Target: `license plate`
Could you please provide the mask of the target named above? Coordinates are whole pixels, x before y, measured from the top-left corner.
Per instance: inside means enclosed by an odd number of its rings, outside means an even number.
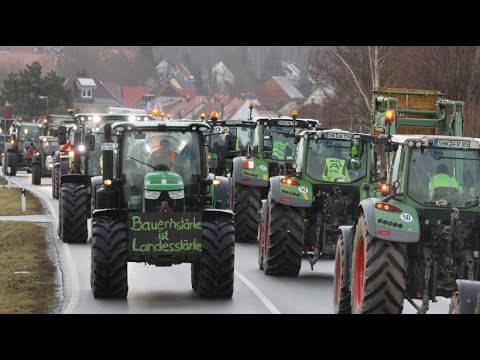
[[[347,141],[351,140],[352,136],[352,134],[346,133],[325,133],[325,138],[328,139],[347,140]]]
[[[460,140],[451,140],[435,139],[434,142],[433,146],[435,147],[444,148],[465,149],[469,149],[470,147],[470,141]]]
[[[102,151],[114,151],[116,147],[116,144],[114,143],[102,143],[101,148]]]

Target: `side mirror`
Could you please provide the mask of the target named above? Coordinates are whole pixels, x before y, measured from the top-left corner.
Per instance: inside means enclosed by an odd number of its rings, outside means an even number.
[[[53,135],[54,137],[58,137],[58,129],[54,129],[53,131]]]
[[[381,170],[379,180],[382,181],[386,181],[387,179],[387,171],[385,170]]]
[[[95,138],[93,134],[86,134],[85,138],[86,148],[87,146],[87,151],[94,151],[96,143],[95,142]]]
[[[217,154],[213,152],[209,152],[208,155],[208,165],[210,169],[217,169],[218,167],[218,158]]]
[[[272,136],[264,136],[264,153],[267,158],[267,154],[271,155],[272,154],[273,146]]]
[[[226,150],[229,151],[236,151],[236,148],[237,136],[232,134],[226,134]]]
[[[254,145],[256,146],[253,146],[252,151],[254,154],[258,154],[259,150],[258,145]]]
[[[67,132],[66,127],[62,125],[58,127],[58,139],[59,145],[65,145],[67,142]]]

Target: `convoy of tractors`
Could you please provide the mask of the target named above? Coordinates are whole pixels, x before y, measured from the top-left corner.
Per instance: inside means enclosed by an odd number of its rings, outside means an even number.
[[[372,93],[371,112],[372,131],[361,133],[326,127],[319,120],[300,118],[295,111],[289,116],[223,120],[215,112],[198,120],[166,119],[143,113],[119,114],[74,113],[46,116],[36,123],[16,121],[9,123],[9,138],[3,145],[6,173],[14,177],[18,169],[32,172],[32,184],[39,185],[43,177],[52,177],[52,196],[59,201],[59,237],[66,243],[91,243],[91,287],[95,298],[126,298],[128,293],[128,262],[140,262],[158,266],[191,263],[191,287],[201,296],[209,298],[231,298],[234,291],[235,242],[258,243],[258,267],[268,276],[298,276],[304,259],[312,267],[323,259],[334,259],[333,313],[402,313],[405,299],[420,313],[426,313],[438,296],[451,298],[450,313],[480,313],[480,176],[480,139],[463,137],[463,102],[448,100],[441,91],[377,87]]]

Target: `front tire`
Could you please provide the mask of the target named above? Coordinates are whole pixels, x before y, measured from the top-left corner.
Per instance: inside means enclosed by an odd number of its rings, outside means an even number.
[[[294,277],[298,276],[301,266],[303,249],[305,208],[292,207],[283,205],[271,199],[271,194],[270,192],[267,199],[265,237],[264,271],[266,275],[286,276],[290,276]]]
[[[107,217],[101,217],[93,221],[92,229],[91,262],[91,286],[95,298],[125,298],[128,293],[128,280],[127,267],[128,245],[128,231],[127,224]]]
[[[362,214],[358,219],[355,233],[352,256],[352,263],[350,284],[352,313],[359,314],[372,313],[401,314],[405,297],[407,257],[406,244],[381,240],[367,233],[365,216]]]
[[[234,184],[234,216],[236,227],[236,242],[254,243],[256,242],[259,222],[259,216],[258,211],[261,205],[261,188],[242,185],[240,184]]]
[[[32,167],[32,184],[35,185],[40,185],[41,183],[42,173],[42,169],[40,164],[33,164]]]
[[[88,238],[87,220],[89,208],[88,194],[85,185],[68,183],[61,186],[61,194],[59,202],[60,210],[60,238],[67,243],[86,243]]]
[[[210,221],[203,223],[202,239],[203,243],[202,257],[198,265],[198,291],[201,296],[211,298],[232,298],[234,287],[235,228],[234,223],[231,219],[219,219]],[[194,285],[194,277],[192,277],[192,288]],[[192,275],[194,269],[192,266]]]
[[[11,176],[16,176],[17,170],[17,155],[14,153],[11,152],[7,153],[7,163],[5,168],[4,173]],[[10,171],[8,171],[8,167],[10,167]]]
[[[335,260],[334,285],[334,297],[333,301],[335,314],[351,314],[351,306],[350,302],[351,296],[349,285],[347,282],[347,272],[348,270],[345,265],[345,256],[344,241],[342,236],[340,236],[337,242]]]

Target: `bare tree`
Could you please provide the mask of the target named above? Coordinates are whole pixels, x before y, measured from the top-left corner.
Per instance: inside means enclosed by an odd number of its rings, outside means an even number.
[[[314,49],[311,54],[309,70],[314,81],[326,93],[329,105],[336,104],[334,108],[338,111],[334,117],[336,122],[345,126],[352,130],[366,131],[370,128],[369,119],[371,96],[371,90],[375,87],[388,85],[392,79],[389,72],[390,60],[393,48],[384,46],[362,47],[331,46],[326,48],[322,47]]]

